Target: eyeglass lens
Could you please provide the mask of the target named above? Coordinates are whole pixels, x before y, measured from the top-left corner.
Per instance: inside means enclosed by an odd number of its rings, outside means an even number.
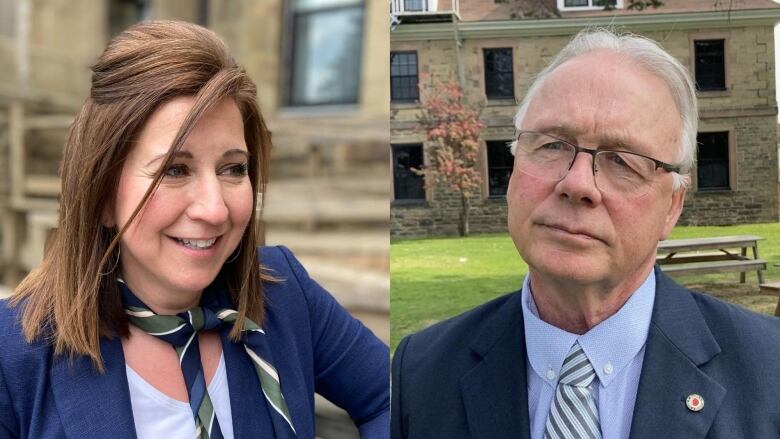
[[[594,154],[594,177],[595,183],[599,190],[605,193],[632,197],[641,196],[647,193],[656,167],[654,161],[648,158],[628,152],[600,150]],[[518,171],[540,179],[558,181],[564,178],[575,160],[577,152],[577,147],[569,143],[544,134],[524,132],[519,135],[516,151]]]

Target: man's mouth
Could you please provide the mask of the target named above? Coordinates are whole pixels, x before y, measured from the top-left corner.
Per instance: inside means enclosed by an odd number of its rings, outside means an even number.
[[[602,239],[596,236],[591,233],[581,229],[571,228],[559,225],[551,224],[541,224],[545,227],[564,232],[571,235],[578,235],[583,237],[600,241],[604,242]]]

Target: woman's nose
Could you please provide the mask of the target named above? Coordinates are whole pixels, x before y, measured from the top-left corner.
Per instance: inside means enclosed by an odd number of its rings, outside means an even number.
[[[198,220],[217,225],[224,223],[228,218],[229,212],[224,198],[222,185],[216,175],[204,177],[200,180],[192,192],[190,203],[187,213],[190,218],[194,220]]]

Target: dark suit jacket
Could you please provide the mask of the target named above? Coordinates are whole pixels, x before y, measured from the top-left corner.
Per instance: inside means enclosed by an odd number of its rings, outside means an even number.
[[[275,276],[285,281],[265,286],[267,313],[263,326],[268,334],[274,364],[279,372],[286,401],[299,438],[314,438],[314,395],[316,391],[348,411],[360,429],[363,438],[384,438],[388,436],[389,410],[389,358],[387,347],[335,302],[331,296],[311,279],[288,249],[260,248],[261,262],[275,271]],[[95,438],[126,439],[136,438],[122,347],[119,338],[101,341],[101,353],[105,363],[105,374],[97,374],[88,358],[76,358],[71,369],[66,358],[52,356],[52,348],[43,343],[27,344],[20,334],[17,309],[9,309],[4,301],[0,306],[0,438]],[[273,438],[273,434],[269,412],[254,367],[242,346],[226,338],[231,327],[226,326],[221,333],[235,434],[235,438]]]
[[[656,269],[656,296],[630,433],[631,439],[726,438],[780,438],[780,319],[756,314],[705,295],[685,289]],[[469,438],[492,439],[530,437],[526,371],[526,350],[520,292],[499,298],[402,340],[393,358],[391,438]],[[701,395],[706,403],[700,413],[687,410],[685,399],[692,392]]]

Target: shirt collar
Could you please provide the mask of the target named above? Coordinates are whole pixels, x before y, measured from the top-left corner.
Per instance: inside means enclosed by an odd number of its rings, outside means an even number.
[[[541,320],[530,290],[530,278],[527,274],[522,287],[522,304],[528,360],[535,373],[547,384],[554,387],[566,356],[575,341],[579,343],[591,363],[602,386],[607,387],[616,376],[633,360],[643,347],[648,335],[655,295],[655,274],[652,270],[646,279],[617,312],[587,332],[581,335],[570,333]]]

